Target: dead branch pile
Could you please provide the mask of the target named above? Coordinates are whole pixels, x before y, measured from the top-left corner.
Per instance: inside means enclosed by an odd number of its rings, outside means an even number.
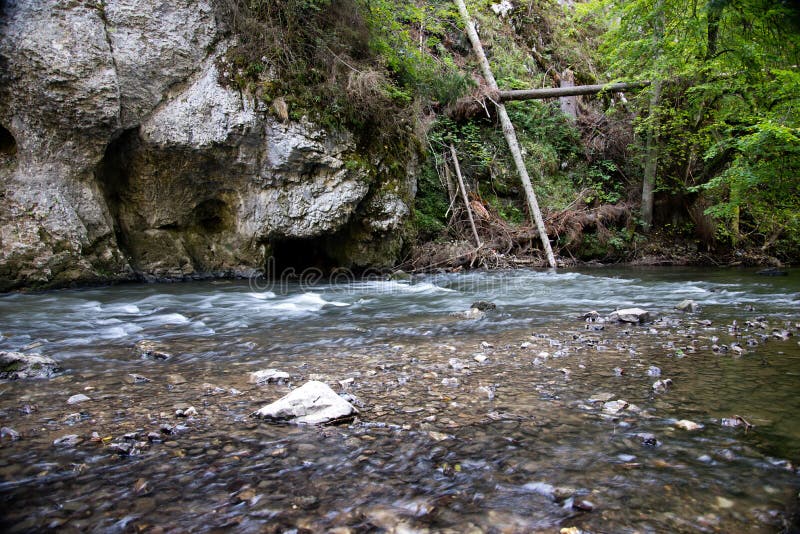
[[[625,161],[628,157],[628,148],[633,142],[633,131],[631,127],[632,120],[629,116],[614,118],[609,116],[596,106],[584,106],[578,115],[576,124],[581,132],[581,137],[585,152],[588,157],[597,156],[615,161]]]
[[[468,95],[462,97],[448,107],[445,111],[446,115],[457,122],[466,121],[480,116],[491,118],[496,116],[496,112],[494,102],[498,102],[498,91],[493,90],[482,77],[475,76],[474,79],[476,85]]]
[[[540,247],[539,233],[534,226],[513,224],[503,219],[492,207],[488,206],[473,194],[469,205],[483,246],[477,247],[472,243],[471,230],[466,211],[462,206],[454,206],[448,230],[453,240],[446,242],[430,242],[417,247],[405,267],[413,271],[460,270],[466,268],[483,268],[494,269],[524,266],[531,267],[548,267],[548,261]],[[581,244],[585,234],[593,233],[604,244],[612,235],[609,228],[628,225],[633,214],[629,205],[623,204],[587,207],[582,200],[589,190],[582,192],[571,206],[546,218],[547,233],[557,245],[557,254],[570,256]],[[563,257],[558,262],[563,265],[571,263]]]
[[[584,233],[594,233],[601,243],[605,243],[611,237],[611,233],[608,229],[609,226],[624,227],[630,222],[631,214],[631,208],[626,204],[604,204],[595,208],[579,210],[567,209],[553,215],[548,221],[548,232],[550,236],[558,237],[559,241],[565,243],[565,247],[574,247],[582,242]]]

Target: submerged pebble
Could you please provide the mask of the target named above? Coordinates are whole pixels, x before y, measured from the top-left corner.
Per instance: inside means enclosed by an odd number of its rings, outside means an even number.
[[[68,404],[72,405],[81,403],[92,400],[91,399],[91,398],[84,394],[76,394],[68,398],[67,403]]]

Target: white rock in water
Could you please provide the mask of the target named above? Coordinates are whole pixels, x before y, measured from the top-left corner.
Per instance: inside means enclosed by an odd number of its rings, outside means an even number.
[[[358,413],[357,409],[338,395],[327,385],[318,381],[310,381],[282,398],[254,412],[253,416],[279,421],[291,422],[301,424],[322,424],[352,417]]]
[[[692,313],[697,312],[699,308],[698,304],[694,301],[690,299],[686,299],[677,304],[674,308],[682,312],[688,313]]]
[[[612,400],[615,395],[610,393],[596,393],[589,398],[587,402],[594,403],[605,403]]]
[[[274,369],[265,369],[250,373],[250,382],[261,385],[270,383],[285,384],[289,382],[290,376],[288,373]]]
[[[461,360],[457,358],[450,358],[448,362],[450,366],[451,367],[456,371],[460,371],[465,367],[465,363]]]
[[[496,386],[491,385],[493,386],[479,386],[478,391],[486,395],[489,400],[493,400],[495,397]]]
[[[603,407],[603,411],[610,414],[617,414],[621,412],[626,409],[630,405],[626,401],[619,399],[621,400],[612,401],[604,403]]]
[[[616,321],[632,323],[644,323],[650,321],[650,316],[649,312],[640,308],[628,308],[626,309],[616,310],[609,315],[609,321]]]
[[[83,394],[77,394],[72,396],[67,400],[67,404],[76,404],[91,400],[90,397],[87,396]]]
[[[672,379],[666,378],[668,379],[658,380],[652,384],[652,388],[656,393],[660,393],[668,391],[672,387],[673,383]]]
[[[656,377],[661,375],[661,370],[659,367],[655,366],[650,366],[647,372],[648,376]]]
[[[449,315],[452,317],[455,317],[463,319],[481,319],[485,316],[484,312],[476,308],[472,308],[466,311],[458,312],[453,312]]]
[[[680,420],[675,423],[675,427],[689,431],[698,430],[703,428],[703,425],[694,422],[689,420]]]

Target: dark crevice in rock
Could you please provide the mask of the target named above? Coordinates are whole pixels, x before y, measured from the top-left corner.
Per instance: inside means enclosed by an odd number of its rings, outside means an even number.
[[[17,147],[16,140],[10,131],[0,124],[0,156],[8,157],[16,155]]]
[[[98,8],[99,16],[103,24],[103,28],[106,41],[109,48],[110,57],[114,70],[115,75],[114,77],[116,89],[117,102],[119,107],[116,120],[121,121],[122,113],[122,101],[121,90],[119,82],[119,70],[117,65],[113,43],[109,31],[109,22],[105,10],[105,6],[104,2],[98,2]]]
[[[120,210],[126,201],[125,192],[128,188],[130,179],[129,172],[131,163],[130,156],[139,139],[139,129],[137,127],[122,131],[120,135],[110,142],[100,163],[95,174],[97,181],[102,191],[110,214],[113,221],[113,226],[118,246],[128,256],[128,242],[126,234],[120,223]]]

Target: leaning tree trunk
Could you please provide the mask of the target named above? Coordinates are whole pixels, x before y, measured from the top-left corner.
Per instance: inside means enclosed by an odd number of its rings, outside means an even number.
[[[475,241],[478,248],[482,248],[482,244],[478,234],[472,213],[472,211],[461,172],[460,166],[455,148],[454,148],[453,144],[450,144],[450,150],[460,190],[467,214],[468,218]]]
[[[539,235],[546,253],[550,267],[556,268],[555,260],[539,206],[519,146],[513,126],[504,105],[499,101],[495,103],[505,137],[516,166],[527,197],[528,204],[537,227]],[[492,72],[491,68],[483,50],[482,45],[469,16],[464,0],[455,0],[465,25],[468,37],[477,56],[485,79],[493,91],[498,91],[498,86]]]

